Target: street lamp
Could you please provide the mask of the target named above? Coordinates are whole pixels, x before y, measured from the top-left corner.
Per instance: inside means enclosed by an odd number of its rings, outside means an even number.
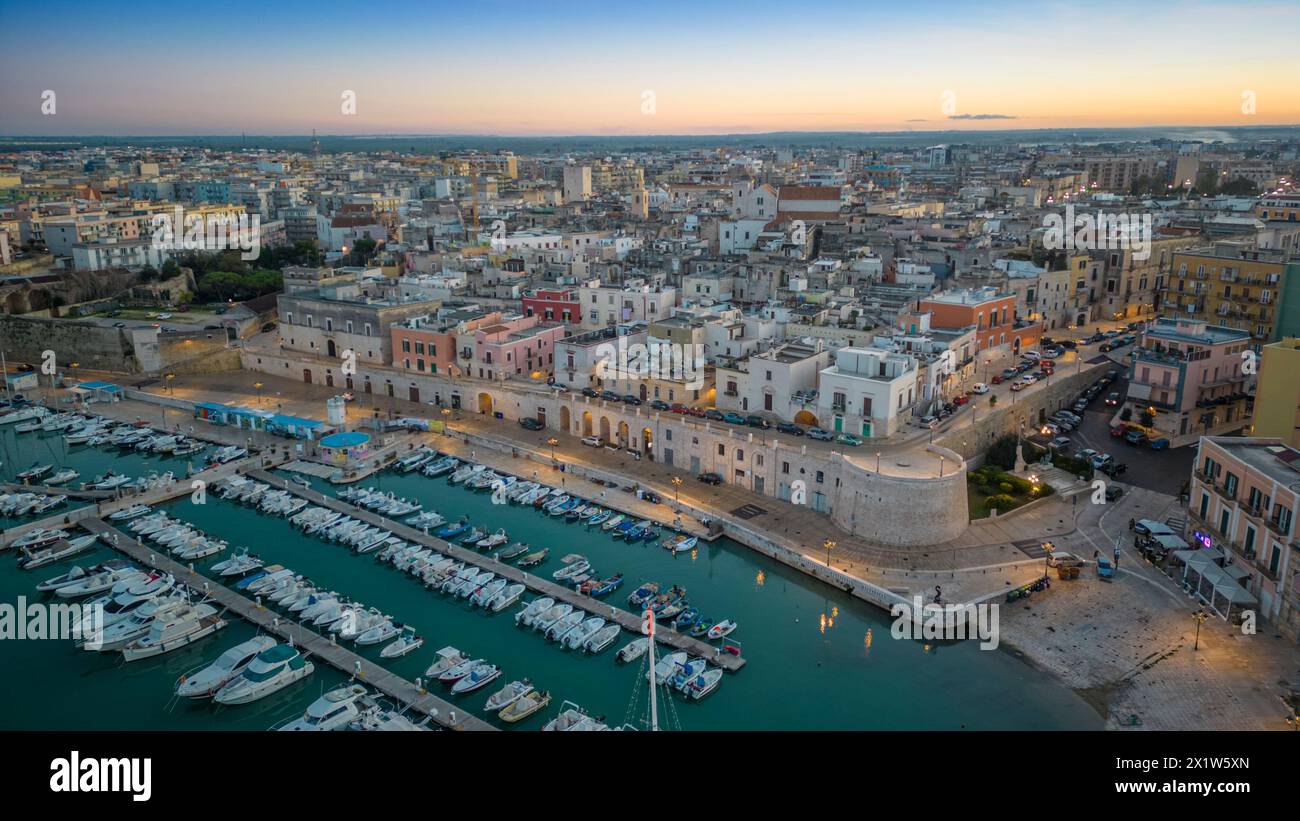
[[[547,440],[547,444],[551,447],[551,457],[553,462],[555,462],[555,446],[559,443],[557,438],[552,437]]]
[[[683,483],[681,477],[674,476],[671,480],[674,487],[675,503],[680,501],[679,495],[680,487]]]
[[[877,451],[876,456],[876,471],[878,475],[880,472],[880,464],[882,453],[879,451]]]
[[[262,404],[262,393],[263,383],[259,381],[256,381],[253,386],[257,394],[257,400],[259,405]]]
[[[1054,550],[1054,543],[1049,541],[1041,543],[1041,546],[1045,553],[1044,575],[1047,577],[1051,554]]]
[[[830,559],[832,550],[836,547],[836,542],[828,538],[824,541],[823,546],[826,550],[827,554],[826,563],[829,569],[831,565]]]
[[[1208,617],[1208,613],[1205,612],[1204,609],[1199,609],[1191,615],[1196,623],[1196,636],[1194,646],[1194,650],[1199,650],[1199,635],[1201,626]]]
[[[174,396],[174,389],[172,383],[176,375],[175,373],[168,373],[165,375],[168,392]]]
[[[441,413],[444,418],[444,427],[443,429],[444,435],[449,436],[449,420],[452,412],[450,408],[445,407],[441,409]]]

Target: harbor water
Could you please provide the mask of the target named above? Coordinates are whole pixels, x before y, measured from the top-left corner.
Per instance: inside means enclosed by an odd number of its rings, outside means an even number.
[[[1101,718],[1073,691],[1004,650],[982,651],[975,641],[931,643],[892,639],[888,614],[724,538],[675,556],[654,542],[624,543],[597,529],[567,523],[530,507],[493,504],[490,494],[450,485],[446,479],[386,472],[361,483],[417,500],[451,520],[464,516],[489,532],[504,527],[512,540],[551,550],[545,563],[529,571],[548,579],[566,554],[586,555],[602,578],[622,572],[626,583],[604,600],[626,610],[628,593],[644,580],[685,587],[691,605],[713,620],[734,619],[740,626],[729,639],[740,645],[747,663],[740,672],[725,675],[718,689],[698,702],[675,696],[660,703],[660,725],[689,730],[754,729],[1099,729]],[[385,612],[426,639],[423,648],[403,658],[380,661],[381,644],[357,651],[411,681],[422,675],[439,648],[450,645],[503,668],[502,678],[475,692],[458,697],[436,682],[430,691],[506,730],[536,730],[570,700],[613,725],[643,726],[647,693],[639,675],[645,658],[624,666],[615,660],[615,650],[636,637],[625,632],[611,648],[596,656],[567,650],[514,623],[515,606],[495,615],[424,587],[418,580],[345,546],[307,536],[284,519],[208,494],[203,505],[185,497],[167,506],[170,513],[223,540],[310,577],[316,584]],[[88,653],[63,640],[0,641],[0,662],[11,673],[0,680],[0,729],[264,729],[297,715],[323,691],[344,681],[347,676],[318,661],[314,675],[265,700],[235,708],[172,699],[175,679],[253,634],[254,628],[233,616],[229,627],[184,649],[152,660],[123,664],[119,653]],[[60,435],[5,431],[0,436],[5,480],[37,461],[76,468],[86,481],[110,469],[133,476],[170,470],[183,477],[191,463],[178,459],[63,444]],[[522,678],[554,696],[550,707],[515,725],[502,724],[482,709],[486,697],[508,681]],[[0,601],[40,600],[34,585],[79,563],[84,566],[113,556],[105,549],[30,572],[16,569],[13,550],[0,557]],[[313,487],[329,494],[340,489],[313,478]],[[229,550],[197,565],[199,571],[229,555]],[[574,490],[597,497],[595,484]]]

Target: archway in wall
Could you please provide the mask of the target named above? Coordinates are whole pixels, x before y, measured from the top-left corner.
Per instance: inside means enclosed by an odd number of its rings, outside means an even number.
[[[571,412],[567,405],[561,407],[560,412],[560,427],[564,432],[569,433],[571,432]]]
[[[620,421],[618,427],[618,443],[620,447],[627,447],[630,441],[630,430],[628,424],[624,421]]]
[[[334,340],[330,339],[331,340],[327,340],[327,354],[330,358],[334,358],[337,356],[337,352],[336,345]]]
[[[581,432],[583,436],[589,436],[593,435],[593,419],[590,411],[584,411],[581,418],[582,428]]]
[[[484,392],[480,392],[477,399],[479,412],[485,414],[491,414],[493,410],[493,400],[491,394]]]
[[[310,369],[303,368],[303,381],[308,384],[312,383],[312,375]]]
[[[1019,354],[1021,347],[1021,338],[1017,336],[1013,340],[1013,353]]]
[[[607,417],[602,416],[599,425],[599,437],[606,442],[611,442],[610,431],[610,423]]]
[[[639,387],[639,397],[642,401],[646,401],[648,397],[648,388],[646,384],[642,382]]]
[[[806,410],[801,410],[794,416],[794,422],[801,425],[815,427],[819,426],[817,418],[814,414]]]
[[[332,387],[334,386],[334,379],[332,373],[327,371],[325,378],[325,382],[327,386]]]
[[[643,453],[648,456],[652,456],[653,446],[653,433],[650,427],[644,427],[641,432],[641,449]]]

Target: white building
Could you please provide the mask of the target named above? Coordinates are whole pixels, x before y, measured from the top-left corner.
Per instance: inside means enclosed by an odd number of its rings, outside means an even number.
[[[817,404],[820,426],[831,431],[851,433],[865,437],[890,435],[896,432],[917,399],[917,361],[912,356],[864,348],[843,348],[835,354],[835,364],[821,371]]]
[[[718,408],[748,414],[759,414],[785,421],[793,421],[815,426],[817,420],[806,408],[807,403],[815,398],[819,373],[830,364],[830,352],[819,340],[811,343],[789,343],[738,359],[718,358],[715,371]]]

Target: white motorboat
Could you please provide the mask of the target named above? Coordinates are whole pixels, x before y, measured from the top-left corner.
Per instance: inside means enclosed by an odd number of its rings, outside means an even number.
[[[211,696],[236,677],[262,652],[276,645],[275,640],[269,636],[259,635],[245,641],[223,652],[216,660],[199,670],[183,675],[179,678],[175,689],[176,695],[186,698],[206,698]]]
[[[23,569],[30,570],[58,562],[86,551],[94,547],[98,539],[96,535],[91,534],[74,538],[65,542],[59,541],[40,547],[23,549],[23,557],[19,559],[18,566]]]
[[[574,609],[547,627],[544,633],[546,639],[552,641],[559,641],[570,631],[576,628],[586,617],[585,611]]]
[[[556,571],[552,575],[556,581],[563,581],[577,576],[591,569],[591,563],[586,559],[579,559]]]
[[[398,658],[418,649],[424,644],[424,639],[416,635],[408,629],[401,634],[397,639],[382,649],[380,654],[382,658]]]
[[[37,528],[24,534],[9,545],[14,548],[35,548],[45,546],[68,537],[68,532],[58,529]]]
[[[357,636],[356,643],[361,646],[367,646],[381,643],[399,634],[402,630],[402,626],[394,623],[387,618],[384,622]]]
[[[101,571],[88,576],[79,582],[62,587],[54,591],[56,596],[62,598],[77,598],[98,594],[113,588],[118,584],[124,582],[133,583],[144,579],[146,574],[136,568],[129,566],[125,566],[118,569]]]
[[[513,605],[522,597],[526,590],[526,586],[522,583],[516,583],[508,586],[491,599],[487,604],[487,608],[494,612],[499,612]]]
[[[475,592],[495,579],[495,573],[486,570],[482,570],[474,577],[466,581],[453,591],[458,598],[468,598]]]
[[[298,719],[277,728],[280,731],[332,731],[345,729],[363,713],[370,705],[367,691],[362,685],[350,684],[327,692],[311,704]]]
[[[74,480],[80,477],[80,473],[74,469],[68,468],[64,468],[45,480],[46,486],[56,486],[64,484]]]
[[[108,516],[109,520],[118,522],[130,520],[148,514],[151,510],[150,506],[143,504],[135,504],[119,510],[113,513]]]
[[[119,559],[115,559],[87,568],[75,566],[65,573],[39,583],[35,588],[40,592],[56,592],[63,588],[82,584],[87,579],[99,573],[132,567],[126,562]]]
[[[202,559],[224,551],[228,545],[225,540],[216,540],[205,537],[200,537],[190,542],[183,548],[174,551],[174,555],[180,560],[191,561]]]
[[[258,655],[239,676],[231,680],[214,694],[214,702],[222,704],[246,704],[268,696],[310,675],[314,670],[314,664],[305,658],[296,647],[286,644],[277,644]]]
[[[528,679],[511,681],[501,689],[489,696],[485,704],[485,712],[499,712],[526,695],[534,691],[534,687]]]
[[[707,635],[710,640],[714,640],[722,638],[728,635],[736,629],[738,625],[734,620],[726,619],[715,624],[708,630]]]
[[[104,626],[97,634],[94,630],[85,631],[82,635],[87,637],[82,646],[86,651],[114,651],[120,649],[131,642],[148,634],[156,618],[169,616],[169,612],[189,605],[185,596],[178,593],[172,593],[147,602],[126,617]]]
[[[244,588],[246,593],[253,595],[263,595],[281,583],[295,577],[296,573],[292,569],[286,568],[271,569],[267,567],[267,575],[258,578],[251,582]]]
[[[147,635],[125,645],[122,650],[126,662],[162,655],[188,645],[218,631],[227,624],[212,604],[199,603],[192,605],[186,604],[157,615],[151,625]]]
[[[131,483],[133,481],[130,477],[123,475],[110,473],[91,484],[91,489],[104,490],[110,490],[118,488]]]
[[[543,725],[543,731],[572,731],[604,728],[604,725],[597,722],[588,715],[587,711],[575,703],[567,701],[562,705],[560,715]]]
[[[479,540],[475,545],[477,549],[489,549],[504,544],[509,541],[508,535],[504,529],[498,529],[496,532]]]
[[[501,669],[494,665],[482,663],[474,666],[467,675],[460,678],[453,684],[451,692],[458,695],[478,690],[495,680],[501,675]]]
[[[718,668],[709,668],[685,683],[680,690],[694,700],[699,700],[717,688],[723,676],[723,671]]]
[[[687,653],[678,651],[664,656],[655,664],[654,673],[656,683],[661,685],[677,674],[679,668],[687,662]]]
[[[502,578],[497,578],[480,587],[470,595],[470,602],[477,606],[484,606],[505,588],[509,580]]]
[[[425,677],[429,679],[439,678],[443,674],[467,661],[466,657],[457,648],[449,646],[436,651],[436,660],[425,670]]]
[[[582,649],[586,652],[593,654],[599,654],[612,645],[617,639],[621,632],[619,624],[608,624],[591,636],[583,645]]]
[[[618,651],[617,656],[618,661],[629,662],[634,660],[645,654],[649,646],[649,639],[646,637],[641,637],[630,642]]]
[[[264,560],[246,552],[231,557],[231,558],[213,565],[211,570],[227,577],[241,575],[263,566]]]
[[[589,617],[563,635],[561,643],[565,648],[577,650],[583,647],[587,641],[606,625],[606,620],[601,617]]]
[[[45,407],[38,405],[32,405],[20,409],[11,411],[0,416],[0,425],[19,423],[27,423],[33,420],[40,420],[50,413]]]
[[[543,597],[534,600],[527,604],[516,616],[516,623],[522,626],[536,628],[539,619],[550,617],[554,608],[558,607],[552,597]],[[554,618],[557,618],[564,613],[561,613]]]
[[[468,659],[442,672],[438,677],[438,680],[447,683],[455,682],[467,675],[477,666],[484,663],[485,659]]]

